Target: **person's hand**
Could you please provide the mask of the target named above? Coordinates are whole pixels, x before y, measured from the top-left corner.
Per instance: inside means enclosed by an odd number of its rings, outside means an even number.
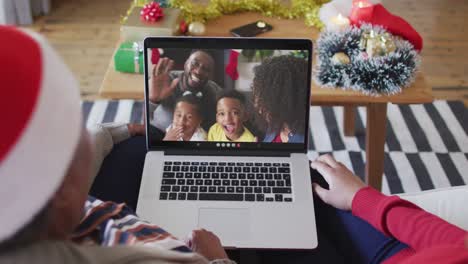
[[[165,137],[162,139],[165,141],[179,141],[182,137],[183,139],[183,128],[179,126],[172,126],[166,133]]]
[[[220,239],[213,233],[204,229],[198,229],[192,231],[191,236],[188,241],[188,246],[195,252],[205,257],[210,261],[217,259],[229,259],[224,249],[221,244]]]
[[[145,130],[145,126],[144,124],[130,123],[131,124],[127,124],[128,129],[130,136],[145,135],[146,131]]]
[[[151,76],[149,80],[149,100],[153,103],[157,103],[171,95],[175,89],[179,81],[179,77],[171,81],[169,74],[172,69],[174,64],[173,60],[166,58],[161,58],[158,62],[153,68]]]
[[[355,175],[341,163],[336,161],[332,156],[327,154],[319,157],[314,161],[311,162],[311,167],[321,173],[322,175],[329,185],[329,190],[324,189],[316,183],[313,183],[313,190],[324,202],[336,208],[344,210],[351,210],[352,206],[352,202],[356,193],[362,188],[366,186],[366,185],[359,177]]]

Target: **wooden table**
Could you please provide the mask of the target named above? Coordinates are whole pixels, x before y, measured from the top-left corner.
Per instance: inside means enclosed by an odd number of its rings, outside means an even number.
[[[384,160],[384,148],[386,133],[386,116],[388,103],[401,104],[416,104],[432,102],[433,98],[431,89],[427,84],[423,74],[419,73],[413,85],[397,95],[374,97],[364,95],[359,92],[320,88],[313,83],[312,88],[311,105],[343,105],[345,110],[344,119],[345,136],[354,136],[355,106],[365,106],[367,110],[366,131],[366,167],[365,178],[367,183],[377,189],[381,190]],[[251,13],[227,15],[207,23],[206,36],[229,36],[229,29],[251,22],[262,19],[273,26],[273,30],[260,36],[273,38],[287,37],[317,39],[319,33],[317,29],[310,27],[306,27],[302,20],[283,20],[263,17],[259,14]],[[142,75],[119,73],[114,70],[113,59],[111,59],[100,90],[100,95],[105,98],[122,99],[143,99],[144,84]]]

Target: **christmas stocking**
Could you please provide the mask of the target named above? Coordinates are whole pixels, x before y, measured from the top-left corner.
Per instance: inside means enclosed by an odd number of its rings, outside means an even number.
[[[161,55],[159,50],[158,48],[154,48],[150,50],[152,51],[151,54],[151,62],[153,65],[157,65],[157,64],[159,60]]]
[[[229,61],[227,65],[225,70],[226,74],[230,76],[232,80],[236,80],[239,78],[239,74],[237,68],[238,64],[238,60],[239,52],[232,50],[231,49],[230,54]]]

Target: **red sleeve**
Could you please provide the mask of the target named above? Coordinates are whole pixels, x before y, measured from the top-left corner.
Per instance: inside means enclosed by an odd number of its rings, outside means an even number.
[[[367,187],[360,190],[355,196],[352,203],[352,213],[368,222],[386,235],[391,236],[408,245],[416,251],[429,247],[444,245],[464,245],[464,239],[468,233],[462,229],[455,226],[434,215],[427,212],[413,204],[396,196],[386,196],[375,190],[370,187]]]

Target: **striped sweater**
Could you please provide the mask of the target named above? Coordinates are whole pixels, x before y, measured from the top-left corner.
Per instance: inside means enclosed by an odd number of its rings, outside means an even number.
[[[138,218],[132,209],[123,204],[118,204],[110,201],[104,202],[91,196],[89,196],[85,204],[85,215],[80,224],[76,229],[72,237],[73,241],[80,244],[108,246],[127,245],[141,245],[173,250],[184,252],[192,251],[181,241],[177,239],[157,225],[151,224]]]

